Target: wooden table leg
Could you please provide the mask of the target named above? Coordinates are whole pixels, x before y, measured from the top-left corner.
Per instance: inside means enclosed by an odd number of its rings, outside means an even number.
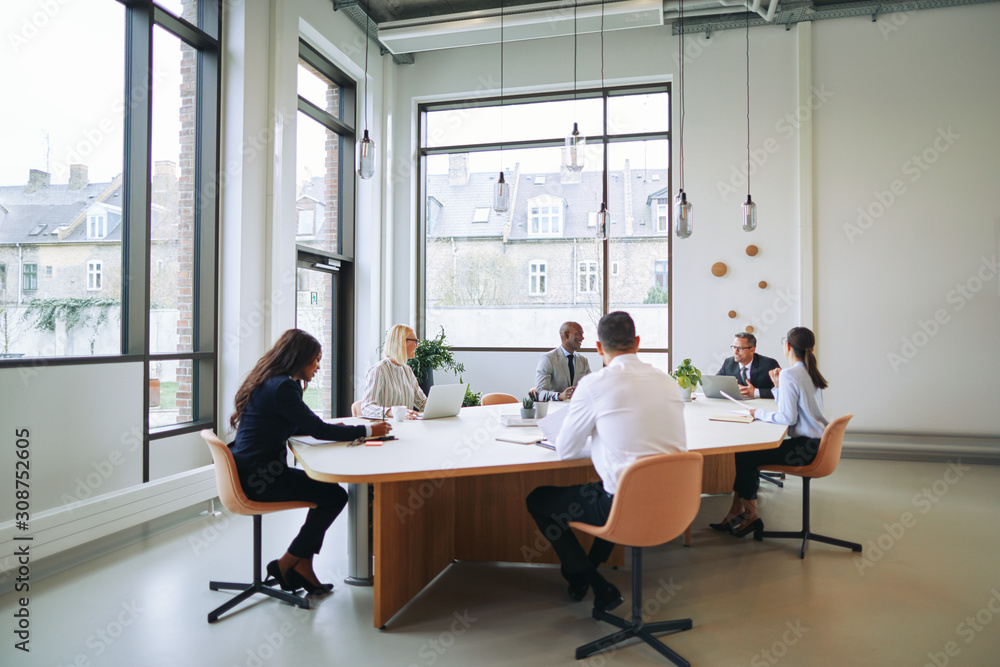
[[[381,628],[431,581],[455,559],[455,485],[453,479],[429,479],[420,481],[388,482],[377,483],[375,488],[373,546],[375,575],[374,588],[374,627]]]

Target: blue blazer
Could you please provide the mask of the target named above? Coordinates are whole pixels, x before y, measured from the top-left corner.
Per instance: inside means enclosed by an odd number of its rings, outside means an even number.
[[[238,470],[242,476],[251,473],[261,466],[265,467],[273,461],[279,461],[283,465],[286,458],[286,440],[293,435],[310,435],[319,439],[341,441],[351,440],[366,435],[365,427],[326,423],[309,408],[302,399],[302,388],[298,382],[286,375],[271,378],[253,392],[240,420],[236,436],[230,447]]]

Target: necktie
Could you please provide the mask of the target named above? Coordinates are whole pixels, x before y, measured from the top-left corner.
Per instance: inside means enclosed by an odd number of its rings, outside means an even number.
[[[566,356],[567,357],[569,368],[570,386],[573,386],[575,374],[575,362],[573,353]]]
[[[746,367],[744,366],[745,367],[741,367],[740,371],[741,383],[739,384],[746,385],[747,383],[747,379],[748,381]]]

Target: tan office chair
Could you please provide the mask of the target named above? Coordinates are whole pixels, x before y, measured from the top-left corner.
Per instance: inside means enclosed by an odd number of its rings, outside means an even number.
[[[787,538],[802,539],[800,558],[804,558],[809,539],[811,540],[851,549],[855,552],[862,552],[862,545],[813,533],[810,528],[810,479],[828,476],[834,472],[840,460],[844,434],[848,423],[854,415],[848,414],[829,423],[823,432],[815,459],[812,463],[804,466],[793,466],[771,465],[761,466],[762,470],[781,472],[802,477],[803,483],[802,529],[798,531],[764,531],[755,539],[770,538]]]
[[[689,663],[656,638],[652,633],[685,631],[692,628],[691,618],[650,623],[644,623],[642,616],[642,579],[641,560],[642,548],[662,544],[682,534],[694,519],[700,507],[703,458],[698,452],[680,452],[640,458],[628,467],[621,476],[607,522],[604,526],[594,526],[577,522],[569,522],[570,527],[605,540],[632,547],[632,616],[631,621],[594,609],[593,618],[608,622],[622,630],[577,648],[575,656],[578,660],[610,648],[632,637],[640,638],[676,665],[689,666]]]
[[[353,417],[361,417],[362,401],[359,400],[352,403],[351,412]]]
[[[231,451],[211,430],[201,430],[201,436],[209,446],[213,458],[219,497],[226,509],[235,514],[253,516],[254,535],[253,554],[254,560],[253,583],[210,582],[210,590],[240,590],[240,593],[208,614],[208,622],[213,623],[225,612],[255,594],[260,593],[291,603],[305,609],[309,609],[309,600],[303,597],[270,586],[271,579],[265,581],[261,579],[261,538],[262,514],[292,509],[316,507],[314,503],[293,501],[285,502],[259,502],[248,500],[242,488]]]
[[[499,404],[512,404],[521,402],[514,396],[504,393],[486,393],[481,400],[481,405],[485,406]]]

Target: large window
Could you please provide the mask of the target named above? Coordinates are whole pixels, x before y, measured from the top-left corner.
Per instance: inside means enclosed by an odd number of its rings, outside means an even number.
[[[564,320],[581,322],[590,341],[596,339],[596,323],[606,311],[623,309],[633,314],[646,350],[665,352],[669,343],[668,301],[650,292],[656,280],[653,261],[670,256],[669,209],[662,206],[670,201],[669,87],[665,85],[581,91],[574,100],[572,94],[537,95],[505,100],[502,109],[497,99],[460,100],[422,105],[419,110],[421,210],[423,216],[422,271],[418,295],[422,303],[419,326],[425,333],[443,328],[455,348],[548,348]],[[561,148],[574,120],[588,139],[584,170],[575,173],[561,167]],[[501,171],[513,194],[510,209],[500,214],[492,209],[493,189]],[[605,201],[611,216],[606,238],[597,238],[597,213]]]
[[[0,310],[14,317],[0,318],[0,341],[5,365],[31,365],[41,357],[65,357],[61,364],[136,362],[148,370],[136,390],[146,396],[143,481],[149,478],[149,441],[215,426],[216,291],[219,83],[221,0],[171,0],[166,5],[148,0],[91,0],[85,3],[56,2],[44,17],[37,0],[12,0],[3,5],[12,22],[30,27],[32,33],[12,32],[10,48],[0,51],[0,65],[8,89],[31,92],[7,99],[0,128],[5,157],[0,166],[0,202],[9,216],[0,227],[0,261],[23,276],[20,288],[0,291]],[[44,275],[38,279],[38,264],[45,265]]]
[[[295,325],[315,335],[325,351],[320,368],[303,397],[314,411],[327,418],[349,413],[353,394],[352,355],[353,225],[348,223],[354,220],[354,162],[356,95],[354,81],[311,45],[301,40],[297,82],[298,100],[296,156],[297,190],[296,194],[297,292]]]

